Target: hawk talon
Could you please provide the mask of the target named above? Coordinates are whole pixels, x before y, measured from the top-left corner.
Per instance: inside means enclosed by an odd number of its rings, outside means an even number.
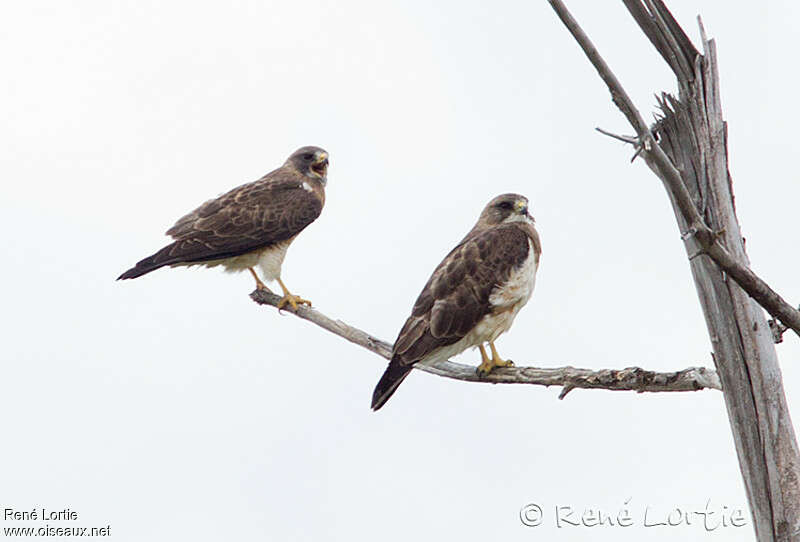
[[[503,359],[495,360],[491,359],[483,362],[476,368],[476,372],[479,376],[484,377],[489,375],[495,367],[506,368],[510,367],[514,367],[516,365],[510,360],[501,360]]]
[[[311,302],[299,296],[290,293],[290,292],[281,279],[278,277],[276,278],[283,291],[283,298],[279,302],[277,306],[280,312],[287,303],[291,305],[295,312],[298,310],[298,304],[304,304],[311,307]]]
[[[503,360],[498,353],[493,342],[488,342],[492,353],[492,358],[488,356],[483,345],[479,346],[482,358],[482,363],[477,367],[476,372],[481,377],[487,376],[495,367],[513,367],[514,365],[513,361],[509,360]]]
[[[476,372],[479,377],[485,377],[489,375],[494,366],[491,362],[487,363],[482,363],[476,368]]]
[[[287,294],[283,296],[277,305],[279,311],[285,308],[287,304],[291,305],[295,312],[298,310],[298,305],[306,305],[310,307],[312,306],[311,300],[307,300],[299,296],[294,295],[287,292]]]

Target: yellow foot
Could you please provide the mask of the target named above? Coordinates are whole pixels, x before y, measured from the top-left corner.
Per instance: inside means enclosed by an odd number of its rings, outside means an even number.
[[[479,376],[485,376],[489,374],[494,366],[492,360],[488,356],[485,349],[482,344],[479,347],[482,359],[482,363],[477,367],[476,371]]]
[[[281,277],[276,278],[283,291],[284,297],[278,302],[278,308],[279,310],[283,309],[286,304],[289,303],[296,312],[298,308],[298,304],[303,304],[311,306],[311,302],[298,296],[291,294],[288,289],[280,278]]]
[[[478,366],[476,371],[479,376],[487,376],[492,371],[494,367],[513,367],[514,363],[510,360],[503,360],[497,352],[493,342],[489,343],[492,353],[492,358],[489,358],[483,346],[479,345],[482,357],[482,363]]]
[[[312,305],[311,301],[304,299],[300,297],[287,292],[284,296],[279,302],[277,306],[280,311],[288,304],[292,306],[295,311],[298,309],[298,305],[308,305],[309,307]]]
[[[491,362],[487,363],[482,363],[477,367],[476,372],[479,376],[484,377],[488,375],[494,367]]]

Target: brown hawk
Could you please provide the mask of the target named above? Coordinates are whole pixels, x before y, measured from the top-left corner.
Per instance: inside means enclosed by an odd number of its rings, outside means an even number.
[[[164,266],[182,266],[203,265],[209,267],[221,265],[228,271],[249,270],[255,279],[257,288],[267,289],[254,269],[258,265],[266,281],[277,280],[283,291],[283,297],[279,304],[280,309],[289,303],[296,311],[298,304],[311,305],[310,301],[290,293],[280,277],[281,266],[289,246],[296,236],[320,215],[325,201],[325,186],[327,181],[328,153],[321,148],[310,146],[296,150],[281,167],[267,174],[257,181],[242,185],[214,199],[208,201],[176,222],[167,232],[175,241],[141,261],[117,278],[132,279]]]
[[[391,361],[376,387],[372,399],[372,410],[381,408],[417,363],[432,364],[449,359],[471,347],[479,347],[482,361],[477,370],[478,374],[486,375],[495,367],[512,366],[512,362],[501,359],[493,342],[510,328],[518,312],[528,301],[533,291],[541,250],[540,239],[528,210],[528,199],[518,194],[504,194],[494,198],[486,205],[474,227],[437,267],[417,299],[411,314],[402,328],[394,344]],[[488,343],[492,356],[487,355],[483,343]]]

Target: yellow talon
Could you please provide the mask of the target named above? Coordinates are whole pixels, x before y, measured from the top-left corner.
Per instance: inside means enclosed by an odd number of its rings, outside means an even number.
[[[287,292],[287,294],[278,302],[277,309],[282,310],[287,304],[291,305],[294,310],[297,311],[299,305],[306,305],[311,306],[311,302],[298,296],[296,296]]]
[[[482,360],[481,364],[477,367],[476,371],[479,376],[485,376],[489,374],[493,368],[493,364],[491,359],[489,358],[483,345],[481,344],[479,348],[481,354]]]
[[[277,306],[279,310],[283,309],[287,303],[291,305],[294,310],[297,311],[299,305],[306,305],[310,307],[312,305],[311,301],[295,295],[291,294],[280,278],[276,278],[283,291],[284,295],[282,299],[279,302]]]
[[[514,365],[513,361],[509,360],[503,360],[498,353],[493,342],[489,343],[492,353],[492,361],[495,367],[513,367]]]
[[[482,363],[478,366],[476,371],[479,376],[486,376],[491,372],[494,367],[513,367],[514,363],[510,360],[503,360],[499,355],[495,347],[493,342],[489,342],[489,345],[492,352],[492,357],[489,358],[483,345],[479,345],[482,358]]]

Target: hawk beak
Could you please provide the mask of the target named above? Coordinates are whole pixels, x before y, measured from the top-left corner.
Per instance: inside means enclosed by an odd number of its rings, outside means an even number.
[[[328,158],[328,154],[325,152],[320,152],[316,158],[316,161],[312,164],[311,168],[315,173],[324,178],[326,176],[329,163]]]
[[[520,215],[524,216],[529,222],[534,223],[535,221],[533,217],[529,214],[529,210],[528,203],[522,200],[519,200],[515,202],[514,208],[516,212]]]

